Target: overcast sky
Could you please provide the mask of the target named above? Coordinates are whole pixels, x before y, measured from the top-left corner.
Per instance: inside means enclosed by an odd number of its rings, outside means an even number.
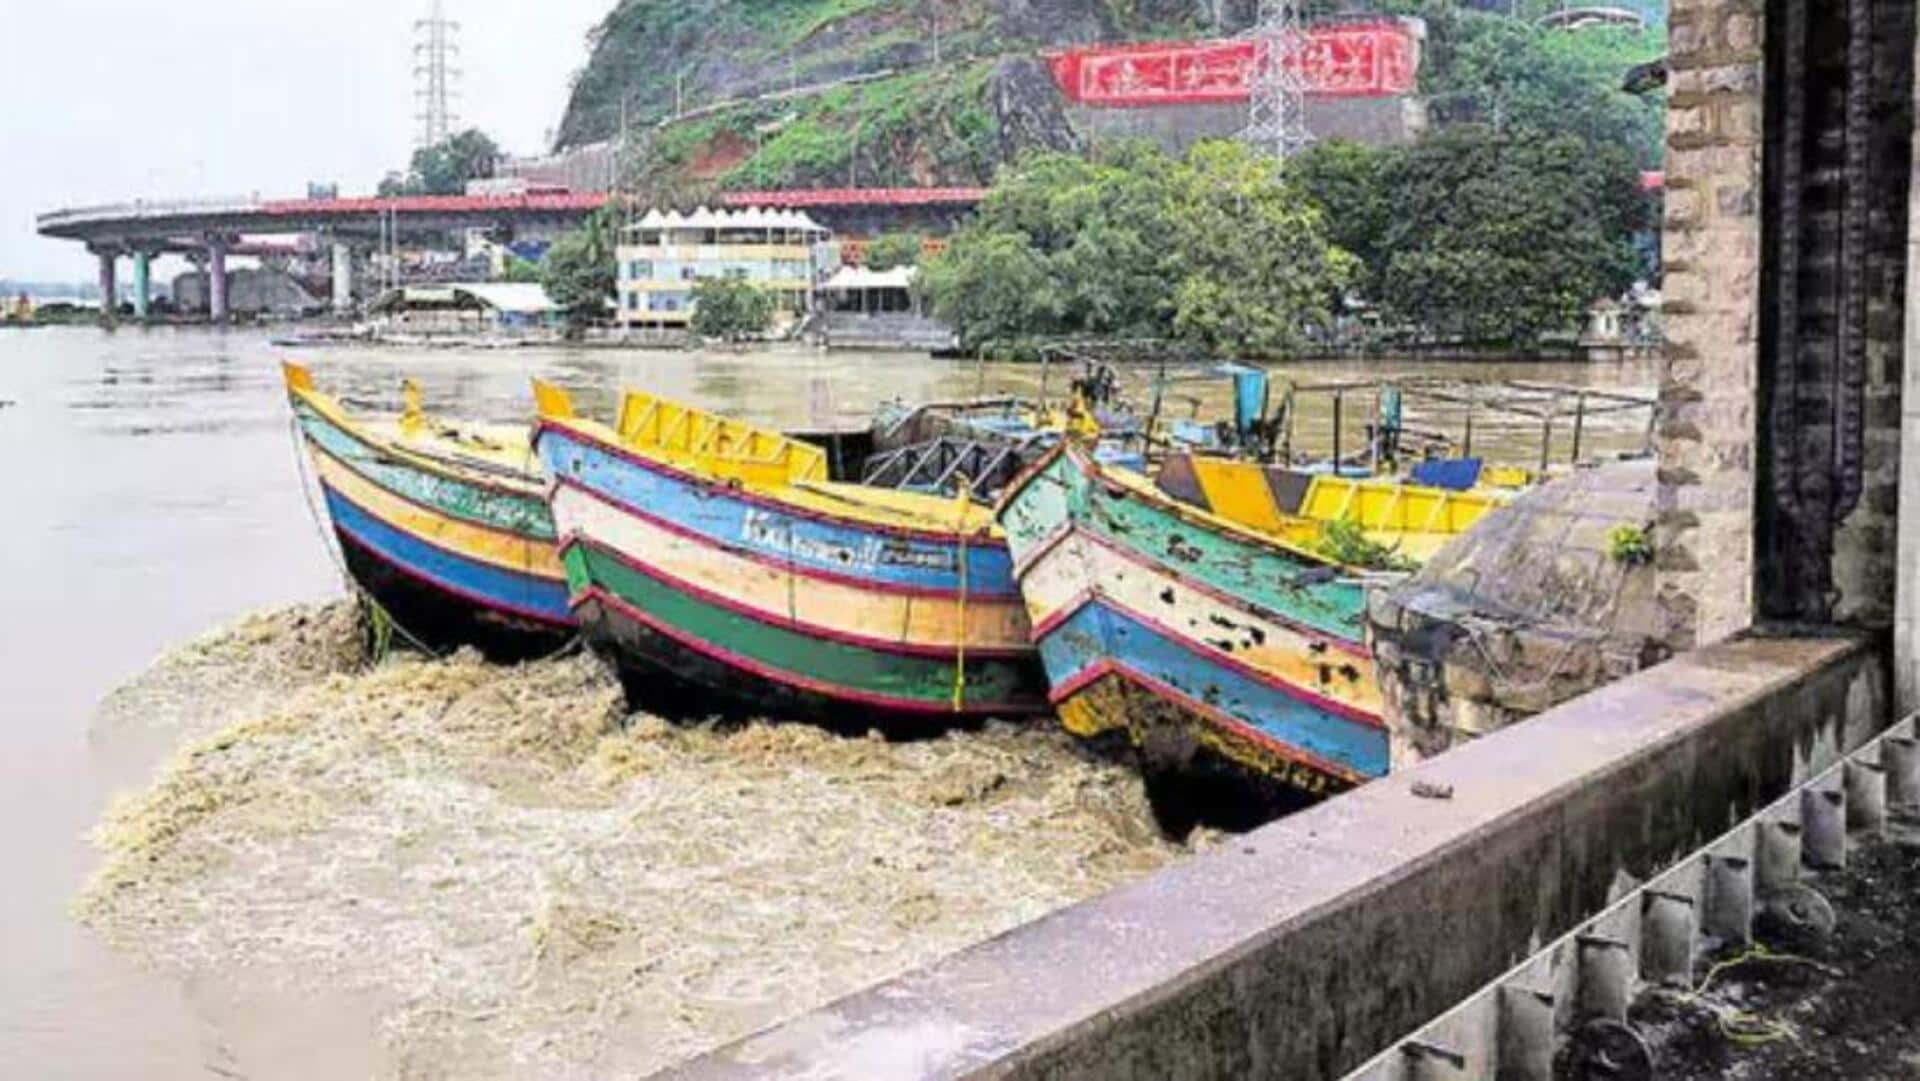
[[[339,181],[343,194],[370,191],[387,169],[404,165],[414,142],[411,24],[428,10],[430,0],[8,0],[0,31],[0,278],[90,281],[95,264],[80,245],[38,238],[33,216],[49,209],[131,199],[242,194],[299,195],[308,181]],[[536,153],[561,116],[571,75],[586,63],[586,35],[615,0],[444,0],[449,15],[462,23],[461,121],[485,129],[513,153]]]

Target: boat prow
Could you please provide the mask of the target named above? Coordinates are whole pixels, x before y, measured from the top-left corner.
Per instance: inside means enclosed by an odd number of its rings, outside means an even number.
[[[308,368],[284,362],[282,379],[347,571],[356,585],[386,612],[402,637],[436,653],[472,646],[493,660],[514,661],[551,654],[577,633],[566,599],[564,574],[554,548],[554,528],[543,498],[544,485],[523,430],[435,421],[421,410],[417,385],[406,383],[406,408],[392,416],[357,415],[317,389]]]

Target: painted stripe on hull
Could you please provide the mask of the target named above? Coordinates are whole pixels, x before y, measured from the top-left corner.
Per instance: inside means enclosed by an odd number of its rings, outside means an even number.
[[[1252,678],[1274,682],[1315,705],[1378,724],[1381,703],[1370,658],[1337,651],[1328,635],[1308,634],[1190,585],[1172,573],[1131,559],[1079,530],[1040,559],[1022,581],[1038,638],[1044,638],[1057,624],[1070,620],[1079,607],[1098,601],[1123,610],[1140,621],[1155,624],[1213,663],[1239,669]]]
[[[748,499],[723,484],[699,482],[618,454],[561,428],[545,427],[536,442],[548,474],[607,497],[628,508],[672,522],[719,545],[806,568],[888,586],[951,594],[960,588],[960,541],[901,536],[880,527],[828,520],[802,513],[787,513],[765,496]],[[968,592],[974,597],[1017,598],[1008,550],[999,538],[969,538],[965,547]]]
[[[1022,568],[1028,568],[1042,549],[1070,525],[1081,527],[1133,552],[1149,563],[1167,566],[1225,596],[1242,598],[1298,625],[1358,643],[1363,637],[1364,588],[1334,568],[1217,524],[1185,516],[1171,509],[1167,497],[1148,489],[1088,477],[1069,448],[1055,454],[1011,494],[1001,508],[1000,519]]]
[[[440,548],[387,525],[330,488],[324,488],[328,509],[336,528],[348,533],[360,544],[403,571],[472,603],[564,627],[574,625],[564,584],[490,566]]]
[[[953,712],[954,659],[894,655],[771,625],[689,595],[602,550],[589,538],[570,543],[562,554],[575,597],[615,602],[625,614],[739,669],[743,677],[768,679],[860,704],[917,713]],[[967,658],[963,712],[1005,715],[1044,710],[1043,678],[1031,658]]]
[[[496,482],[458,480],[446,473],[417,469],[389,455],[382,454],[374,445],[335,425],[308,406],[295,401],[294,412],[312,449],[323,450],[376,486],[415,503],[474,524],[551,542],[556,535],[536,478],[529,474],[525,493],[511,491]]]
[[[476,525],[440,514],[378,487],[326,453],[316,448],[312,456],[323,485],[352,501],[362,511],[381,520],[387,526],[464,557],[506,570],[564,584],[564,572],[552,543]]]
[[[757,561],[616,508],[570,485],[559,485],[551,499],[556,521],[563,533],[591,538],[597,545],[684,590],[736,608],[765,622],[890,652],[952,657],[965,620],[967,649],[981,654],[1033,656],[1025,608],[1014,600],[931,597],[872,590],[838,580],[821,579],[783,566]]]
[[[1096,599],[1042,639],[1039,647],[1057,699],[1070,698],[1077,684],[1111,664],[1168,687],[1254,731],[1281,748],[1369,777],[1383,775],[1389,767],[1389,740],[1386,730],[1314,707],[1277,688],[1212,662],[1187,645]],[[1101,728],[1126,728],[1126,717],[1108,719]]]

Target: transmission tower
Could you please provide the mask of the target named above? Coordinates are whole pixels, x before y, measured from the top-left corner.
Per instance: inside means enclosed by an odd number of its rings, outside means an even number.
[[[1250,144],[1284,162],[1310,143],[1305,110],[1306,79],[1303,62],[1306,39],[1298,0],[1260,0],[1258,23],[1253,31],[1254,67],[1250,83],[1250,116],[1245,138]]]
[[[433,0],[429,16],[414,23],[414,51],[416,96],[420,104],[418,146],[429,147],[445,141],[452,132],[455,121],[450,102],[459,95],[454,85],[461,73],[450,61],[460,53],[456,38],[461,24],[445,16],[442,0]]]

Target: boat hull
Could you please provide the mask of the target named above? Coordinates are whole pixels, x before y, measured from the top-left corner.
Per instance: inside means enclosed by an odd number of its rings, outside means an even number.
[[[989,717],[1023,715],[1046,709],[1045,683],[1011,576],[1011,557],[998,539],[888,528],[785,503],[776,497],[628,452],[596,433],[549,421],[536,437],[539,454],[556,481],[549,495],[575,611],[588,639],[616,663],[633,706],[672,717],[769,717],[910,736]]]
[[[1076,736],[1139,761],[1161,806],[1226,824],[1247,825],[1386,772],[1389,743],[1360,621],[1365,596],[1360,584],[1310,557],[1181,506],[1149,485],[1119,482],[1076,447],[1053,451],[1011,490],[999,510],[1061,721]]]
[[[346,569],[357,586],[388,612],[404,640],[438,653],[471,646],[495,661],[516,661],[547,655],[565,646],[577,633],[554,543],[552,524],[533,473],[516,479],[464,475],[455,468],[430,468],[381,439],[358,430],[331,404],[295,387],[291,403]]]

